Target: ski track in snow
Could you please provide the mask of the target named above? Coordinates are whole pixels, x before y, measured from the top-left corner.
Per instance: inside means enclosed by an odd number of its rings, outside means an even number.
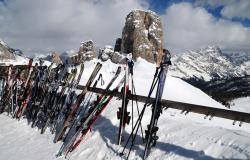
[[[158,122],[159,130],[157,134],[159,137],[156,147],[152,148],[148,160],[183,159],[250,159],[250,124],[245,124],[241,127],[232,125],[232,121],[214,117],[211,121],[205,120],[203,115],[191,113],[185,116],[181,114],[179,110],[172,109],[164,110]],[[4,113],[0,115],[0,160],[62,160],[66,158],[60,157],[56,158],[55,156],[61,146],[61,142],[57,143],[53,143],[53,136],[48,128],[43,136],[37,128],[31,128],[26,119],[16,120],[11,118]],[[123,148],[116,145],[117,135],[119,122],[116,117],[116,113],[122,102],[114,97],[110,104],[103,113],[97,120],[92,129],[84,138],[84,140],[80,145],[73,153],[69,155],[69,159],[74,160],[80,160],[84,159],[93,160],[97,159],[118,160],[122,159],[119,154]],[[224,106],[213,100],[203,92],[179,79],[168,76],[165,86],[163,98],[166,99],[196,104],[207,105],[212,107],[225,108]],[[137,94],[144,95],[148,93],[149,89],[155,69],[153,64],[148,63],[140,59],[135,64],[135,71],[134,80]],[[109,61],[104,63],[101,71],[105,82],[105,86],[97,86],[104,88],[117,68],[118,67]],[[141,134],[139,130],[134,147],[130,155],[130,159],[141,159],[144,149],[141,138]],[[94,65],[97,61],[96,60],[85,63],[85,69],[81,80],[81,84],[85,84],[92,70]],[[143,119],[143,131],[146,127],[150,120],[151,110],[148,106]],[[125,139],[131,131],[131,126],[126,126]],[[136,108],[134,108],[134,122],[137,118]],[[128,109],[131,113],[131,101],[128,106]],[[143,107],[143,103],[139,103],[139,109]],[[118,83],[123,74],[122,72],[120,77],[116,82]]]

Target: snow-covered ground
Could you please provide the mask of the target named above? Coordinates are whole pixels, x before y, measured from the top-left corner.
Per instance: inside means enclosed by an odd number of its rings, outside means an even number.
[[[246,112],[250,113],[250,97],[241,97],[243,98],[239,98],[234,100],[230,102],[231,106],[231,109],[234,110],[239,111]]]
[[[159,120],[159,129],[158,133],[159,139],[155,148],[152,149],[148,159],[157,159],[161,160],[170,159],[250,159],[250,124],[245,124],[241,127],[232,125],[232,121],[214,117],[211,121],[205,120],[203,115],[191,113],[185,116],[181,114],[179,110],[169,109],[164,111]],[[19,121],[12,119],[3,113],[0,117],[0,159],[7,160],[43,160],[64,159],[64,157],[55,158],[55,156],[60,147],[60,143],[56,144],[52,143],[53,137],[48,131],[43,135],[36,129],[32,129],[24,118]],[[116,112],[121,105],[121,101],[114,98],[108,107],[98,119],[92,129],[92,132],[88,133],[79,147],[68,157],[73,160],[88,159],[121,159],[119,154],[123,148],[116,145],[116,142],[119,122],[116,117]],[[177,78],[168,76],[166,82],[163,97],[164,99],[221,108],[226,108],[212,99],[200,90],[192,86]],[[137,94],[143,95],[147,95],[155,70],[155,66],[141,59],[135,63],[134,80]],[[106,82],[104,86],[97,86],[104,88],[116,70],[118,65],[113,64],[109,61],[103,63],[103,67],[100,72],[103,74],[104,81]],[[141,135],[139,131],[134,149],[131,153],[130,159],[139,159],[143,152],[143,145],[141,141]],[[85,63],[85,69],[81,80],[81,84],[85,84],[91,73],[97,60]],[[143,129],[149,123],[151,114],[150,106],[146,111],[143,121]],[[127,125],[125,137],[128,137],[132,127]],[[114,85],[117,84],[122,77],[122,74]],[[131,101],[128,107],[131,113]],[[139,108],[141,109],[143,104],[139,102]],[[137,115],[136,110],[133,115]]]

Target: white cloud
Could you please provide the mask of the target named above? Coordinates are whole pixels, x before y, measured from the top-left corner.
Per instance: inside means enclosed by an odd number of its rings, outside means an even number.
[[[221,15],[226,18],[232,19],[235,18],[246,19],[250,19],[250,1],[248,0],[211,0],[196,0],[196,5],[201,6],[207,6],[213,8],[219,7],[221,6],[223,7],[221,11]]]
[[[174,4],[168,8],[162,18],[164,26],[165,36],[164,35],[165,44],[170,48],[175,51],[182,51],[188,49],[196,49],[204,46],[211,45],[217,45],[225,49],[232,50],[250,50],[250,29],[243,26],[239,23],[237,23],[227,20],[221,19],[217,19],[203,8],[201,7],[195,7],[189,3],[180,3],[178,4]]]
[[[231,19],[233,18],[250,19],[250,1],[248,0],[242,0],[238,1],[235,1],[235,2],[225,6],[222,10],[221,13],[223,16]]]
[[[0,37],[6,41],[12,46],[23,50],[26,52],[48,52],[53,50],[62,51],[70,49],[78,50],[79,43],[84,40],[93,39],[97,45],[114,44],[116,38],[121,36],[122,28],[124,25],[126,15],[133,9],[140,9],[147,8],[147,4],[140,0],[94,0],[71,0],[67,1],[57,0],[11,0],[6,1],[7,5],[5,5],[0,2]]]
[[[147,0],[70,0],[66,1],[58,0],[8,0],[6,5],[0,4],[0,37],[7,42],[10,46],[24,50],[26,54],[37,52],[49,52],[55,50],[60,52],[71,49],[78,50],[80,42],[85,40],[92,39],[96,45],[101,46],[108,44],[114,45],[116,38],[121,36],[123,26],[124,26],[126,15],[133,9],[148,9]],[[226,49],[230,50],[246,49],[250,50],[249,46],[250,42],[250,29],[243,26],[239,23],[236,23],[229,20],[217,19],[210,14],[203,8],[187,3],[173,4],[173,5],[166,9],[166,13],[161,15],[164,26],[164,42],[165,46],[175,51],[181,51],[189,49],[195,49],[209,45],[218,45]]]

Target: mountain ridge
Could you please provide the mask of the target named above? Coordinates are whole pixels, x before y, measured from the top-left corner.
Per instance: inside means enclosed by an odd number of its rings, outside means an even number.
[[[209,81],[213,79],[222,79],[236,77],[241,77],[246,75],[250,75],[250,57],[247,53],[242,55],[234,53],[228,54],[222,52],[219,47],[213,46],[208,46],[208,47],[195,51],[191,51],[185,52],[181,54],[175,54],[172,59],[173,64],[171,68],[171,75],[177,77],[181,78],[186,79],[192,78],[201,79],[205,81]]]

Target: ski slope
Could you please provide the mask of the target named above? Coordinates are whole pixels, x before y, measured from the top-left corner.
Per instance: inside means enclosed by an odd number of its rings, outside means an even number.
[[[148,159],[152,160],[156,159],[160,160],[171,159],[250,159],[250,124],[245,124],[241,127],[232,125],[232,121],[214,117],[211,121],[205,120],[202,115],[191,113],[185,116],[181,114],[179,110],[169,109],[164,111],[159,120],[159,129],[158,133],[159,139],[155,148],[152,149]],[[53,159],[63,160],[64,157],[55,158],[55,156],[60,147],[61,143],[53,144],[53,135],[47,130],[43,136],[37,128],[33,129],[27,123],[26,119],[16,120],[11,118],[4,113],[0,117],[0,159],[7,160],[55,160]],[[117,135],[119,122],[116,117],[116,113],[121,105],[121,101],[114,98],[103,113],[97,120],[91,131],[85,136],[84,140],[80,145],[68,158],[72,160],[79,160],[86,159],[91,160],[100,159],[121,160],[119,154],[123,148],[116,145]],[[168,76],[166,82],[163,97],[165,99],[195,104],[206,105],[219,108],[226,108],[212,99],[200,90],[192,86],[177,78]],[[137,94],[144,95],[148,93],[155,70],[155,66],[141,59],[135,63],[134,80]],[[104,88],[116,70],[118,65],[112,63],[108,61],[103,64],[101,71],[105,82],[104,86],[97,86]],[[143,147],[140,130],[137,137],[136,144],[130,155],[130,159],[141,159],[143,152]],[[98,60],[94,60],[86,63],[84,72],[80,84],[84,85]],[[148,106],[143,119],[143,129],[150,122],[151,110]],[[131,130],[131,126],[126,126],[125,138],[128,137]],[[137,113],[134,107],[134,120],[137,120]],[[131,113],[131,101],[128,106],[128,109]],[[143,103],[139,103],[139,109],[143,107]],[[122,76],[122,74],[116,82],[118,83]]]

